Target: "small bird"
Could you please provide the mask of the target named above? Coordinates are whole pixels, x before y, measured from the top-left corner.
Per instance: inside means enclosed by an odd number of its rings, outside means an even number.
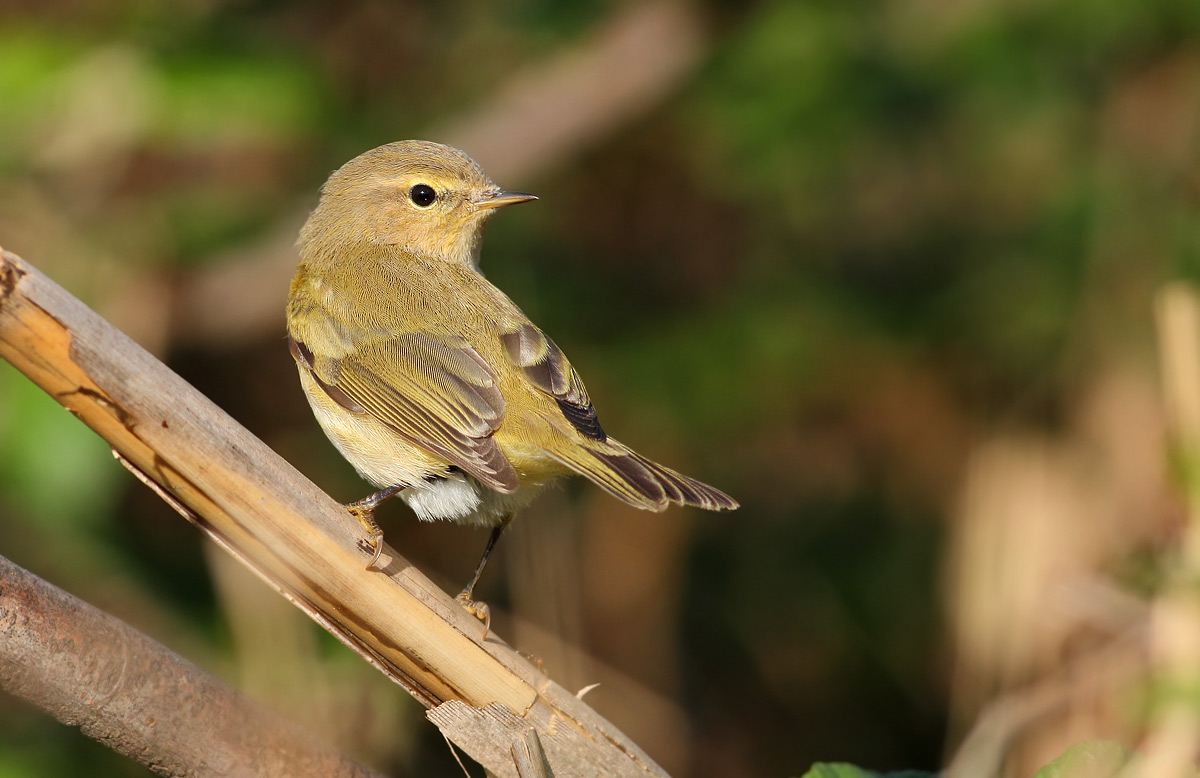
[[[537,199],[534,195],[500,190],[474,161],[457,149],[425,141],[402,141],[381,146],[351,160],[331,175],[298,239],[300,262],[291,284],[287,313],[288,340],[304,392],[323,431],[363,478],[379,490],[347,507],[369,531],[372,569],[382,551],[382,533],[372,515],[381,501],[398,494],[422,520],[444,519],[493,528],[482,557],[458,601],[487,625],[487,605],[473,600],[473,590],[498,539],[518,511],[552,480],[571,473],[585,476],[616,497],[638,508],[661,512],[671,502],[713,510],[733,510],[739,505],[724,493],[641,456],[606,434],[581,379],[557,345],[479,271],[481,229],[495,209]]]

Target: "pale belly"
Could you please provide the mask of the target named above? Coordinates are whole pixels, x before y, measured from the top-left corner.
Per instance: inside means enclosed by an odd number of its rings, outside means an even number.
[[[420,519],[428,521],[443,519],[468,524],[494,526],[517,510],[527,505],[546,484],[546,480],[522,478],[520,487],[513,493],[505,494],[485,486],[443,460],[408,442],[386,425],[369,416],[352,412],[335,403],[316,384],[307,370],[301,366],[299,372],[302,385],[318,422],[328,438],[363,478],[378,488],[400,485],[406,487],[397,495],[408,504]]]

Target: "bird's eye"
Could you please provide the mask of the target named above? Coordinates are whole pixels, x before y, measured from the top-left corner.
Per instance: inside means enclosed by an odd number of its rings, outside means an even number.
[[[431,187],[425,184],[418,184],[413,186],[409,193],[411,201],[419,207],[425,208],[432,204],[435,200],[437,196],[436,191]]]

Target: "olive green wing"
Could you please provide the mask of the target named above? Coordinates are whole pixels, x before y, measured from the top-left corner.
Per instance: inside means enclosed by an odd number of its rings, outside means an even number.
[[[385,338],[360,338],[339,357],[315,355],[303,342],[290,335],[291,353],[331,398],[349,411],[367,414],[382,422],[406,440],[462,469],[489,487],[509,494],[520,486],[517,475],[492,436],[504,419],[505,403],[492,368],[463,340],[413,332]]]
[[[522,370],[526,379],[534,386],[554,399],[563,417],[582,438],[578,444],[547,453],[575,471],[587,477],[613,495],[635,506],[651,510],[662,510],[671,502],[695,506],[710,510],[734,510],[739,504],[721,491],[652,461],[607,436],[600,425],[595,408],[578,374],[555,343],[534,325],[526,323],[500,337],[511,361]]]

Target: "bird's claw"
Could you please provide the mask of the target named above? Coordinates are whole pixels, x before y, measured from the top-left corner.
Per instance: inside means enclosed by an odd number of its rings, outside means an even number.
[[[360,541],[360,546],[365,551],[371,550],[372,555],[366,566],[366,570],[370,571],[375,568],[382,554],[383,548],[383,531],[372,532],[368,540]]]
[[[367,571],[374,569],[382,554],[383,548],[383,532],[373,520],[373,510],[356,503],[351,503],[345,506],[348,512],[356,518],[368,532],[368,539],[359,541],[358,546],[364,551],[372,553],[371,557],[366,566]]]
[[[471,591],[465,590],[456,596],[456,601],[469,613],[484,623],[484,633],[483,637],[486,638],[490,630],[490,610],[487,604],[483,602],[473,600]]]

